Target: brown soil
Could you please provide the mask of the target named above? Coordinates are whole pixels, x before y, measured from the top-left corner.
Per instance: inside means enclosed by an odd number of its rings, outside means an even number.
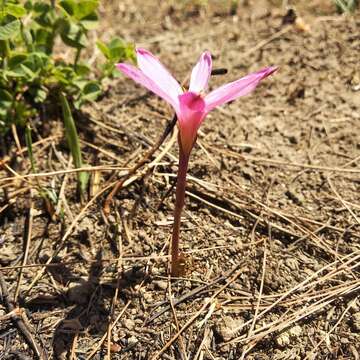
[[[177,168],[176,134],[169,136],[150,164],[141,168],[117,196],[110,216],[106,219],[101,212],[104,196],[101,192],[139,161],[160,136],[173,114],[165,103],[123,77],[111,82],[108,93],[102,100],[88,107],[77,123],[88,167],[102,167],[92,173],[91,196],[81,204],[76,200],[76,174],[63,171],[72,168],[60,120],[54,119],[36,135],[35,155],[40,173],[61,172],[37,178],[40,184],[60,194],[62,214],[50,221],[38,192],[36,178],[16,178],[10,170],[22,175],[31,173],[27,152],[17,156],[15,145],[1,173],[0,240],[1,287],[9,292],[9,298],[3,291],[0,307],[0,359],[36,359],[37,355],[22,336],[27,332],[49,359],[105,359],[109,354],[116,359],[360,359],[360,303],[359,296],[360,234],[360,120],[359,15],[339,16],[329,1],[311,1],[296,9],[299,19],[294,23],[277,1],[240,1],[238,9],[231,9],[230,2],[214,1],[126,1],[103,1],[102,29],[97,32],[105,39],[116,34],[154,51],[180,80],[186,76],[204,48],[212,51],[215,67],[228,69],[228,75],[212,77],[211,88],[273,63],[280,67],[278,72],[264,81],[254,93],[211,113],[203,124],[191,158],[185,211],[183,215],[181,249],[187,256],[188,275],[178,279],[168,279],[168,251],[174,200],[173,185]],[[15,307],[17,318],[23,320],[26,329],[20,330],[7,314],[6,301]],[[25,249],[28,243],[27,267],[20,270]],[[17,300],[13,301],[20,275]]]

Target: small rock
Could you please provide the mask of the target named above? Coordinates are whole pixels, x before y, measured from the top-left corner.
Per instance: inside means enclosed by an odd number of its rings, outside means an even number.
[[[302,329],[299,325],[295,325],[297,326],[292,327],[289,331],[290,336],[293,337],[299,337],[302,333]]]
[[[355,313],[354,315],[353,313],[351,324],[352,326],[355,331],[360,332],[360,313]]]
[[[129,330],[133,330],[135,326],[135,324],[133,320],[131,319],[125,319],[123,323],[125,327]]]
[[[244,321],[242,318],[236,319],[231,318],[233,317],[225,316],[219,324],[219,325],[216,329],[217,332],[225,342],[228,341],[234,337],[236,333],[239,329],[244,323]]]
[[[143,295],[144,300],[148,303],[152,303],[153,301],[153,297],[151,293],[146,293],[146,291]]]
[[[166,290],[168,286],[168,285],[166,281],[158,280],[153,282],[155,288],[163,290]]]
[[[115,217],[113,215],[109,214],[107,218],[107,220],[110,221],[108,222],[112,224],[117,222]]]
[[[91,291],[91,286],[89,283],[85,282],[83,283],[70,283],[68,287],[68,290],[67,295],[69,300],[74,303],[79,304],[85,304],[88,302],[88,298]]]
[[[302,333],[302,328],[298,325],[297,325],[288,330],[288,331],[281,334],[276,338],[276,341],[277,345],[283,348],[289,345],[290,345],[292,339],[295,339],[299,337]]]
[[[133,336],[131,336],[128,340],[128,346],[133,347],[131,346],[135,346],[138,342],[138,341],[137,337]]]
[[[290,338],[289,334],[285,332],[285,333],[280,334],[276,339],[276,341],[277,345],[283,348],[289,345],[290,343]]]

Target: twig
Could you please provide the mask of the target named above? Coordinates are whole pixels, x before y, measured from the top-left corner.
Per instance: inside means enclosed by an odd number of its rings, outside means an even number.
[[[119,230],[119,227],[117,227],[117,233],[116,233],[118,240],[118,248],[119,256],[117,262],[117,284],[112,301],[111,306],[109,318],[109,322],[107,332],[107,359],[111,359],[111,335],[112,323],[114,316],[120,285],[122,266],[122,256],[123,252],[122,241],[122,236]],[[121,215],[116,211],[117,219],[117,224],[120,224],[120,216],[121,218],[121,223],[123,227],[124,222],[122,214]]]
[[[70,360],[76,360],[76,350],[78,339],[78,332],[76,332],[73,339],[72,343],[70,356]]]
[[[217,205],[215,204],[219,202],[219,198],[214,198],[206,194],[206,197],[213,201],[213,202],[207,200],[202,197],[199,196],[192,192],[188,191],[187,190],[186,194],[191,197],[197,199],[197,200],[202,202],[209,206],[227,214],[235,217],[236,218],[241,219],[245,218],[237,213],[236,213],[223,207]],[[269,222],[273,228],[286,235],[297,239],[297,238],[301,237],[298,234],[294,233],[275,223],[271,223]],[[242,210],[253,219],[258,220],[259,216],[244,208],[240,210]],[[201,192],[197,191],[195,191],[199,193]],[[228,201],[227,198],[226,201]]]
[[[21,316],[21,310],[18,308],[16,308],[10,299],[10,295],[9,295],[6,283],[1,272],[0,273],[0,281],[1,297],[4,304],[8,313],[15,313],[12,317],[13,321],[24,338],[29,347],[32,349],[37,359],[41,360],[45,360],[48,358],[46,353],[37,343],[33,337],[30,330],[23,320]]]
[[[203,338],[196,353],[194,357],[194,360],[197,360],[202,358],[203,353],[204,349],[203,351],[204,346],[206,348],[205,342],[207,341],[210,333],[210,330],[207,326],[204,331]]]
[[[275,301],[271,305],[265,309],[258,315],[258,319],[263,316],[276,306],[283,300],[290,295],[301,289],[308,288],[306,287],[312,286],[324,280],[323,278],[317,279],[322,272],[330,268],[336,264],[340,267],[335,269],[335,274],[339,272],[339,268],[343,267],[348,267],[351,262],[358,259],[359,255],[356,255],[345,262],[339,265],[340,260],[336,260],[332,263],[326,265],[321,268],[290,289],[284,293]],[[251,323],[251,319],[234,330],[234,333],[239,331],[243,328]],[[227,342],[226,344],[237,342],[242,340],[242,337],[238,337],[234,339]],[[342,260],[348,259],[352,254],[345,256]],[[334,275],[334,271],[332,271],[325,276]],[[313,283],[309,283],[312,279],[316,279]],[[247,340],[251,340],[255,335],[251,338],[247,337]],[[261,330],[256,329],[255,333]],[[359,265],[356,261],[355,266]],[[358,281],[354,283],[357,285]],[[265,326],[267,329],[268,325]]]
[[[0,267],[0,272],[9,271],[18,269],[23,268],[27,268],[46,267],[44,268],[53,267],[64,266],[68,265],[79,264],[79,262],[83,262],[95,264],[96,263],[104,263],[108,262],[115,263],[119,260],[116,258],[105,258],[101,260],[80,259],[66,262],[49,263],[41,264],[43,263],[33,264],[28,264],[23,266],[19,265],[15,266]],[[169,255],[158,255],[154,256],[150,255],[151,256],[127,256],[122,257],[122,261],[131,262],[158,260],[165,259],[169,258]],[[192,254],[200,252],[208,251],[212,250],[228,248],[230,246],[224,245],[220,245],[222,246],[217,246],[202,248],[194,250],[188,251],[184,251],[184,254]]]
[[[26,265],[29,253],[31,238],[32,234],[33,216],[34,209],[33,208],[33,191],[30,187],[29,198],[29,210],[27,214],[25,219],[24,232],[24,242],[25,248],[22,261],[21,267],[19,270],[19,274],[16,288],[14,297],[14,301],[16,304],[19,293],[22,279],[24,266]]]
[[[256,323],[261,301],[262,296],[266,270],[266,260],[267,252],[266,243],[266,239],[264,239],[264,250],[262,269],[262,274],[258,298],[254,315],[250,328],[248,332],[248,337],[251,337],[254,328]],[[240,360],[245,359],[246,354],[251,350],[251,347],[247,348],[244,348],[241,358],[242,359]],[[269,241],[271,244],[271,226],[269,229]]]
[[[170,306],[172,311],[177,333],[180,329],[179,324],[176,312],[175,307],[173,303],[171,287],[171,278],[169,273],[168,280],[168,294]],[[186,354],[186,348],[184,344],[183,339],[181,336],[179,336],[179,340],[180,346],[182,349],[185,360],[188,360],[188,358]]]
[[[335,172],[339,173],[339,175],[347,173],[351,173],[358,174],[360,173],[360,169],[352,168],[334,167],[322,166],[318,166],[309,164],[305,164],[288,162],[280,160],[265,158],[258,157],[240,154],[234,151],[226,149],[220,149],[214,147],[212,150],[229,156],[234,158],[241,159],[246,161],[250,161],[268,164],[271,165],[283,166],[288,167],[303,168],[313,170],[324,172]]]
[[[66,239],[69,237],[72,231],[77,224],[85,213],[88,208],[92,205],[99,196],[110,188],[113,184],[110,184],[103,189],[98,192],[94,196],[82,209],[72,222],[64,235],[60,241],[60,243],[56,249],[55,250],[52,256],[51,255],[44,265],[43,263],[41,268],[35,276],[33,280],[29,286],[24,293],[28,293],[32,288],[39,280],[43,274],[46,268],[53,260],[56,257],[63,247]]]
[[[218,290],[208,299],[205,302],[202,306],[185,324],[165,345],[152,359],[152,360],[156,360],[160,358],[164,353],[183,332],[196,320],[213,300],[224,290],[240,276],[243,270],[241,269],[240,271],[236,272],[236,274],[223,286]],[[237,268],[241,265],[239,264],[235,267]]]
[[[323,343],[336,328],[340,323],[346,314],[355,303],[357,298],[356,298],[352,300],[341,315],[337,322],[334,325],[321,340],[320,340],[306,357],[304,360],[310,359],[315,350]]]
[[[327,180],[329,184],[331,189],[339,200],[343,205],[349,212],[353,218],[354,218],[358,225],[359,224],[360,226],[360,220],[352,210],[343,199],[338,192],[330,179],[330,177],[327,177]]]
[[[288,32],[293,28],[290,24],[281,29],[276,32],[269,37],[261,41],[254,46],[243,53],[242,53],[240,58],[246,58],[251,54],[257,51],[273,41],[277,39]]]
[[[263,338],[267,335],[276,331],[280,331],[305,318],[306,317],[311,315],[324,309],[328,305],[335,301],[338,298],[355,292],[356,295],[360,289],[360,284],[358,283],[335,295],[331,295],[311,305],[301,309],[295,312],[289,316],[286,320],[281,323],[279,321],[275,321],[269,324],[265,325],[261,328],[256,330],[254,335],[249,338],[243,340],[245,341],[255,339],[259,340]]]
[[[106,332],[95,347],[94,347],[92,351],[86,358],[86,360],[90,360],[96,353],[102,345],[107,337],[107,332]],[[110,331],[112,331],[115,326],[122,316],[127,309],[131,302],[132,301],[128,301],[122,310],[116,318],[111,325]]]
[[[17,131],[15,123],[14,122],[11,126],[11,128],[14,139],[16,145],[18,150],[17,151],[21,156],[24,161],[25,159],[23,153],[21,150],[21,146]]]
[[[137,170],[141,167],[147,162],[148,162],[153,155],[160,147],[166,138],[170,133],[176,125],[177,117],[178,116],[174,115],[173,119],[168,123],[163,133],[155,144],[149,149],[141,160],[133,166],[125,176],[120,180],[116,184],[106,199],[103,206],[103,211],[106,216],[108,216],[110,212],[110,207],[112,203],[114,196],[120,191],[124,184],[126,180],[136,173]]]
[[[59,136],[55,135],[56,136],[51,136],[47,138],[45,138],[33,143],[32,146],[34,147],[43,143],[44,143],[57,139],[61,137],[59,134]],[[15,154],[17,155],[21,155],[22,157],[22,154],[28,152],[28,147],[23,147],[25,148],[18,149]],[[0,161],[0,168],[5,164],[11,160],[11,157],[7,156],[1,160]]]
[[[24,175],[17,174],[15,171],[5,164],[4,166],[8,171],[13,173],[15,175],[12,177],[8,177],[0,179],[0,183],[6,182],[14,180],[18,180],[30,178],[47,177],[51,177],[56,175],[60,175],[70,173],[75,173],[83,171],[91,172],[92,171],[107,171],[122,170],[126,171],[129,169],[120,165],[119,166],[115,165],[99,166],[90,166],[81,168],[77,168],[64,170],[55,171],[44,173],[32,173]]]
[[[212,290],[212,286],[223,281],[229,277],[235,271],[236,271],[239,266],[240,265],[236,265],[235,267],[230,270],[227,274],[223,275],[220,276],[208,284],[203,285],[198,287],[183,295],[180,298],[173,300],[173,306],[175,307],[180,304],[193,297],[204,292],[208,292]],[[164,308],[152,316],[147,320],[145,321],[145,325],[147,325],[163,314],[169,310],[170,310],[170,305],[169,305]],[[160,306],[164,303],[161,303],[161,304],[157,306]]]

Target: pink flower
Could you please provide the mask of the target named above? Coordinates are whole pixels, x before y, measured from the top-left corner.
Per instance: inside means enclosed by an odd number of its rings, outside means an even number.
[[[174,212],[174,220],[171,247],[171,274],[175,276],[182,275],[181,256],[179,252],[179,241],[181,214],[184,203],[186,183],[186,177],[190,154],[197,137],[197,132],[206,115],[214,108],[242,96],[246,95],[254,89],[262,79],[276,71],[277,67],[269,67],[222,86],[206,95],[205,91],[211,74],[212,64],[210,52],[204,52],[191,72],[189,91],[184,91],[180,85],[156,57],[146,50],[142,49],[137,49],[138,68],[131,65],[122,63],[117,65],[118,69],[138,83],[144,86],[168,102],[174,109],[177,116],[179,128],[179,162],[176,192],[176,200]]]
[[[198,62],[193,69],[191,74],[189,90],[185,92],[180,85],[155,56],[145,49],[136,49],[137,56],[138,68],[129,64],[121,63],[117,65],[118,69],[131,78],[168,102],[174,109],[177,115],[180,134],[180,139],[182,150],[189,155],[196,140],[197,132],[202,122],[208,113],[216,107],[233,100],[238,97],[246,95],[256,88],[260,81],[278,69],[275,67],[268,67],[220,87],[205,95],[211,73],[212,65],[211,54],[207,51],[202,54]]]

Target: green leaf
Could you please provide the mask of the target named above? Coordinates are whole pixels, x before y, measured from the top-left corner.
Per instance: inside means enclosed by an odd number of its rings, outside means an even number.
[[[103,42],[99,40],[96,43],[96,44],[98,48],[105,57],[110,60],[111,54],[110,50],[107,45]]]
[[[28,58],[24,63],[25,67],[26,66],[34,72],[39,72],[43,70],[49,62],[49,58],[45,53],[41,52],[34,52],[29,54]]]
[[[15,20],[3,26],[0,26],[0,40],[9,40],[17,36],[20,32],[20,22],[19,20]]]
[[[61,37],[64,43],[69,46],[77,48],[82,48],[86,47],[86,37],[81,27],[80,26],[75,24],[68,21],[64,21],[61,28]]]
[[[358,1],[356,0],[333,0],[337,7],[339,13],[350,13],[354,11],[358,5]]]
[[[45,4],[42,0],[41,4],[40,2],[35,3],[34,9],[36,16],[34,19],[41,27],[53,28],[54,25],[58,16],[53,9],[49,4]]]
[[[93,13],[80,21],[80,23],[84,29],[88,30],[92,30],[95,29],[98,25],[98,16],[94,13]]]
[[[59,66],[55,68],[53,72],[53,77],[55,81],[55,83],[57,82],[65,86],[69,84],[72,80],[73,76],[72,71],[73,70],[66,67]],[[49,80],[52,81],[52,79]]]
[[[8,66],[10,69],[14,69],[15,68],[25,61],[27,58],[28,57],[26,53],[16,53],[9,58],[8,62]]]
[[[43,188],[44,192],[44,196],[45,196],[50,199],[50,200],[53,204],[57,204],[58,202],[58,197],[55,191],[54,190],[54,189]]]
[[[95,12],[99,5],[99,2],[96,0],[78,0],[77,2],[73,0],[62,0],[59,4],[62,9],[66,14],[67,15],[74,18],[79,21],[80,21],[90,16],[93,17],[94,15],[97,16]]]
[[[11,15],[16,18],[20,18],[26,15],[26,10],[23,6],[16,4],[7,4],[4,10],[7,14]]]
[[[35,12],[40,13],[45,13],[51,10],[51,6],[43,1],[36,1],[34,4],[33,9]]]
[[[14,70],[15,71],[10,70],[6,70],[3,72],[3,76],[6,81],[10,80],[7,78],[19,78],[26,77],[24,73],[20,67],[19,65],[19,67]]]
[[[31,128],[28,126],[26,126],[25,131],[25,140],[27,148],[31,166],[31,169],[33,173],[36,173],[35,158],[34,160],[32,144]]]
[[[0,100],[1,102],[6,101],[11,102],[13,101],[13,97],[11,93],[5,89],[0,89]]]
[[[75,11],[74,15],[77,20],[81,20],[93,15],[97,16],[95,12],[99,5],[98,1],[96,0],[78,0],[80,1],[76,4]]]
[[[84,87],[81,96],[82,100],[87,101],[92,101],[96,100],[101,93],[101,89],[100,85],[96,82],[94,81],[90,81],[92,82],[88,82]]]
[[[27,78],[29,82],[33,81],[36,77],[38,75],[29,68],[23,64],[20,64],[20,68],[22,69],[24,74]]]
[[[117,62],[127,60],[135,60],[135,54],[134,45],[126,43],[119,37],[115,37],[107,44],[100,41],[97,42],[97,46],[106,58],[111,62]]]
[[[17,18],[20,18],[26,15],[26,10],[22,5],[14,4],[7,4],[5,7],[4,11],[9,15],[13,16]]]
[[[34,101],[37,103],[42,103],[46,100],[48,95],[48,90],[44,87],[40,87],[42,88],[36,88],[34,92]]]
[[[84,77],[88,75],[91,71],[90,67],[84,64],[77,64],[76,67],[76,74],[79,76]]]
[[[115,61],[119,61],[120,59],[124,59],[126,56],[126,46],[122,39],[118,38],[113,38],[108,45],[108,47],[110,51],[110,60]]]
[[[75,1],[73,0],[62,0],[64,1],[60,1],[59,5],[65,12],[68,16],[72,16],[75,14],[77,5]]]
[[[82,157],[81,152],[78,135],[73,117],[71,111],[69,104],[65,96],[61,92],[60,99],[62,108],[65,131],[66,136],[69,147],[72,154],[74,163],[77,169],[83,167]],[[78,184],[80,192],[83,196],[85,194],[87,187],[89,178],[89,174],[86,172],[78,172]]]
[[[85,79],[80,77],[76,77],[78,78],[72,80],[72,85],[76,87],[81,92],[82,92],[88,81]]]
[[[8,110],[10,110],[12,108],[13,100],[13,95],[8,91],[4,89],[0,89],[0,117],[6,117]],[[1,128],[1,124],[0,126]]]

